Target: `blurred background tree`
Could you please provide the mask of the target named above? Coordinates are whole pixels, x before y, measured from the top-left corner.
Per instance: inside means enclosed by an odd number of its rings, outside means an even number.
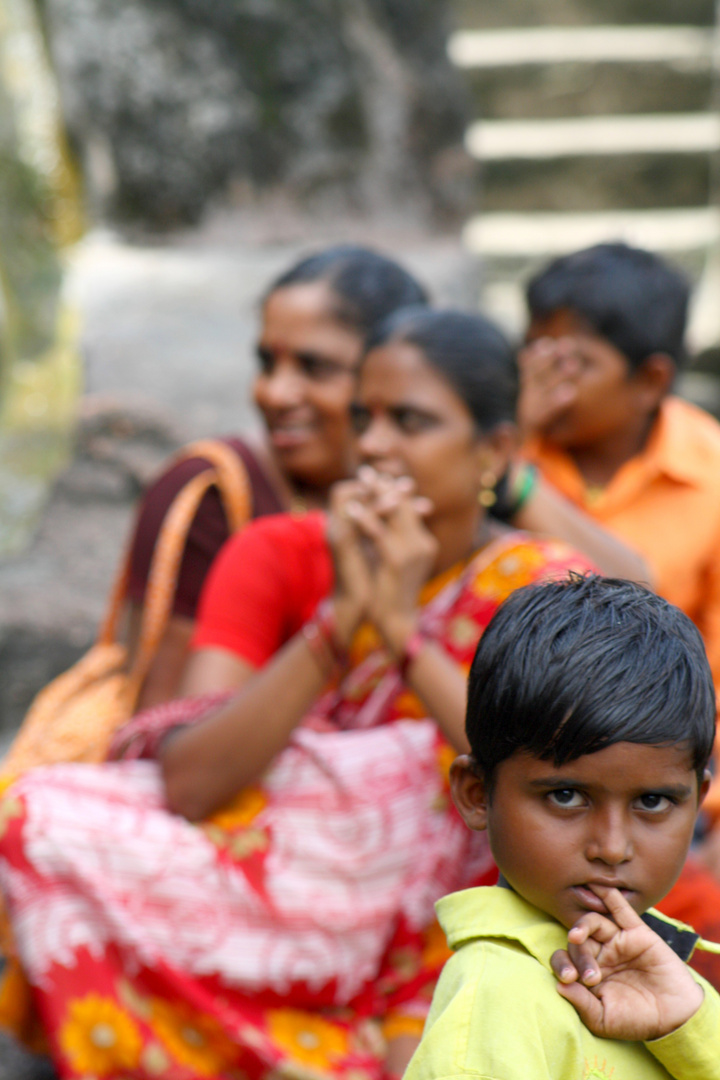
[[[68,134],[81,166],[90,202],[97,215],[161,228],[198,221],[209,201],[228,194],[238,202],[277,188],[309,207],[326,201],[363,213],[401,207],[428,220],[456,218],[467,209],[470,169],[461,142],[467,118],[465,85],[445,54],[451,3],[439,0],[196,0],[37,0],[59,82]]]
[[[81,235],[81,214],[78,182],[68,154],[55,82],[48,63],[43,35],[31,0],[0,0],[0,524],[0,550],[11,550],[23,541],[25,522],[31,522],[41,507],[47,477],[57,471],[67,447],[78,380],[78,369],[72,321],[62,304],[61,249]]]

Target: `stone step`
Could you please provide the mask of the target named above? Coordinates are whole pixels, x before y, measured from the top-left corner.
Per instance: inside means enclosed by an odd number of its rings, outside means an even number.
[[[476,68],[463,71],[471,103],[471,115],[488,119],[508,119],[549,118],[605,114],[642,113],[700,112],[708,108],[712,95],[711,71],[705,64],[694,61],[679,61],[670,63],[626,62],[567,63]]]
[[[484,161],[519,159],[544,159],[585,155],[621,155],[645,153],[685,154],[690,153],[712,153],[720,149],[720,113],[708,111],[690,114],[657,114],[578,117],[547,120],[490,120],[473,123],[467,130],[465,143],[470,155]]]
[[[648,210],[661,205],[671,209],[706,205],[711,187],[711,157],[708,153],[686,154],[656,154],[607,155],[528,160],[518,159],[488,161],[483,165],[481,183],[477,188],[476,205],[478,211],[582,211],[624,209]]]
[[[595,0],[484,0],[454,0],[455,25],[464,29],[560,25],[647,24],[681,24],[712,25],[715,17],[715,0],[605,0],[601,3]]]
[[[520,333],[525,319],[522,282],[548,258],[602,241],[622,240],[670,255],[696,281],[701,281],[693,311],[693,335],[697,349],[711,349],[720,340],[720,207],[707,204],[717,182],[714,165],[720,148],[720,119],[716,105],[716,74],[720,67],[720,29],[716,25],[715,0],[552,0],[507,0],[502,4],[471,0],[456,0],[456,32],[448,43],[449,56],[465,74],[477,121],[467,130],[466,147],[482,164],[481,211],[464,228],[465,247],[482,258],[483,305],[512,332]]]
[[[608,240],[623,240],[639,246],[666,252],[704,251],[720,242],[720,207],[701,207],[684,209],[660,209],[641,211],[612,211],[581,213],[508,213],[484,214],[471,219],[464,228],[463,238],[468,250],[483,257],[509,260],[547,257]]]
[[[447,52],[455,65],[465,69],[512,67],[523,65],[612,62],[617,63],[688,63],[710,69],[712,59],[714,34],[711,29],[694,26],[606,26],[584,27],[550,26],[482,31],[460,30],[450,36]]]

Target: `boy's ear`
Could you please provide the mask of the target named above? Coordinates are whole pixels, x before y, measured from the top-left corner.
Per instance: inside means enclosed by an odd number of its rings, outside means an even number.
[[[699,789],[698,800],[698,806],[701,806],[710,788],[713,778],[711,772],[705,768],[702,782]]]
[[[658,352],[652,354],[645,358],[635,372],[636,383],[647,399],[647,411],[654,411],[665,396],[670,392],[677,374],[676,365],[668,354]]]
[[[450,770],[450,786],[454,803],[467,826],[477,832],[487,829],[488,792],[485,782],[481,777],[473,758],[469,755],[461,755],[455,759]]]

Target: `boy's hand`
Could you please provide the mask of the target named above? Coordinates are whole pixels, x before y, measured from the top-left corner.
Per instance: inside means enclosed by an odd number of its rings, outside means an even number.
[[[544,432],[576,401],[581,364],[573,339],[569,338],[557,339],[542,338],[535,341],[521,349],[518,358],[520,374],[520,393],[518,405],[518,422],[523,437]]]
[[[559,980],[558,990],[576,1009],[588,1029],[597,1036],[632,1041],[647,1041],[659,1038],[679,1028],[700,1008],[704,997],[703,989],[695,981],[686,965],[655,932],[646,925],[617,889],[593,885],[593,890],[604,902],[609,915],[587,912],[568,932],[568,950],[557,950],[551,958],[552,968]]]

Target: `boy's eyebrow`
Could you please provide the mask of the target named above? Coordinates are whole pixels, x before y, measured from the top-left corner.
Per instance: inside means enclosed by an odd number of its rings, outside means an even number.
[[[529,780],[528,785],[533,788],[542,788],[553,787],[561,785],[570,788],[576,787],[585,788],[592,786],[598,787],[602,790],[606,790],[605,785],[586,780],[582,780],[566,775],[558,774],[536,779]],[[671,796],[680,799],[689,798],[693,793],[693,788],[689,785],[679,783],[677,784],[668,784],[648,785],[638,790],[638,794],[649,793]]]

